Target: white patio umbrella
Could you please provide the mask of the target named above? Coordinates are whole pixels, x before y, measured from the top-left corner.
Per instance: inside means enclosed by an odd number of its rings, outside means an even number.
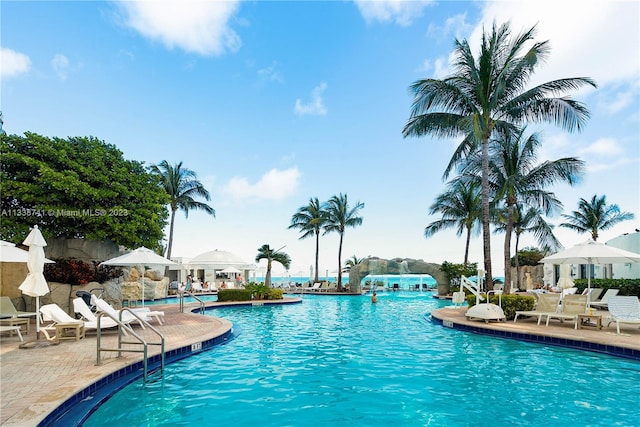
[[[124,255],[102,262],[100,265],[125,266],[136,266],[141,265],[145,267],[159,267],[173,265],[178,265],[172,261],[157,254],[153,251],[144,247],[140,247]],[[144,297],[145,299],[144,290],[144,278],[145,274],[143,270],[142,275],[142,305],[144,308]]]
[[[19,248],[13,243],[2,240],[0,240],[0,262],[7,262],[26,263],[28,260],[28,254],[29,252]],[[54,261],[45,258],[45,263],[54,263]]]
[[[44,248],[47,244],[40,231],[37,225],[35,225],[23,243],[29,247],[27,265],[29,273],[19,288],[25,294],[36,298],[36,328],[36,339],[39,335],[40,320],[39,311],[39,297],[45,295],[50,292],[47,282],[43,274],[44,264],[45,263]]]
[[[604,264],[635,263],[640,262],[640,253],[636,253],[620,249],[590,240],[544,258],[540,260],[540,263],[566,264],[585,264],[589,266],[593,264]],[[588,274],[588,293],[590,293],[591,278],[591,274]]]

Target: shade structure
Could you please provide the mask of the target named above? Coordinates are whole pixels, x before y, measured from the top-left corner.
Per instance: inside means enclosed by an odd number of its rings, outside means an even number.
[[[101,263],[100,265],[123,266],[136,266],[141,265],[147,267],[159,267],[164,266],[177,265],[176,263],[168,259],[157,254],[153,251],[144,247],[140,247],[124,255],[116,257]],[[144,272],[142,272],[142,304],[144,307]]]
[[[230,266],[220,271],[223,273],[228,274],[235,274],[242,273],[242,271]]]
[[[589,240],[583,243],[578,244],[570,248],[544,258],[540,260],[540,263],[564,264],[585,264],[589,266],[593,264],[606,264],[635,263],[640,262],[640,253],[636,253],[627,251],[603,244],[592,240]],[[590,294],[591,275],[588,273],[588,291]]]
[[[50,292],[49,288],[43,273],[45,260],[44,252],[44,248],[47,244],[36,224],[23,243],[29,247],[27,262],[28,272],[27,276],[19,288],[23,294],[31,296],[36,298],[36,313],[39,313],[39,297],[45,295]],[[36,336],[39,337],[40,316],[36,314]]]
[[[0,240],[0,262],[7,262],[26,263],[28,259],[28,254],[29,252],[19,248],[13,243],[2,240]],[[54,261],[45,258],[45,263],[54,263]]]

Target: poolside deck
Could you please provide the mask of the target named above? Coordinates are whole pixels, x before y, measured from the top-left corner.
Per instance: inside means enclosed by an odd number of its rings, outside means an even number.
[[[35,426],[70,397],[104,377],[140,360],[141,356],[134,353],[126,353],[119,359],[112,353],[105,354],[103,364],[95,367],[96,357],[95,333],[79,341],[64,341],[55,346],[31,349],[20,349],[17,336],[3,335],[0,339],[0,426]],[[619,346],[640,351],[640,329],[624,326],[621,336],[615,333],[615,325],[605,327],[599,331],[589,327],[577,330],[569,323],[553,322],[549,327],[537,326],[535,321],[523,319],[516,322],[487,323],[467,320],[464,316],[465,309],[442,308],[433,312],[432,317],[458,325],[469,325],[473,327],[525,333],[548,337],[569,338],[592,343]],[[166,351],[187,346],[223,335],[231,329],[231,323],[225,320],[196,314],[178,312],[177,304],[153,307],[166,313],[164,324],[156,327],[166,336]],[[35,325],[32,325],[30,334],[25,336],[26,341],[35,339]],[[287,302],[299,302],[300,298],[287,298]],[[208,302],[207,306],[222,305],[216,302]],[[107,336],[108,340],[116,341],[114,336]],[[189,308],[197,308],[197,304],[190,304]],[[136,331],[148,335],[143,331],[137,327]],[[151,353],[159,351],[153,348]]]

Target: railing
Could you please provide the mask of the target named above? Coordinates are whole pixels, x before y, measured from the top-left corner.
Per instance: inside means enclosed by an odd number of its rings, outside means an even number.
[[[188,291],[180,291],[178,292],[179,300],[179,309],[181,313],[184,313],[184,298],[185,294],[193,298],[198,301],[200,306],[199,309],[200,313],[204,315],[205,313],[205,306],[204,302],[192,293]]]
[[[476,296],[476,304],[484,300],[480,292],[480,284],[474,282],[470,280],[465,276],[461,274],[460,281],[460,292],[464,293],[463,287],[467,289]]]
[[[163,373],[165,361],[165,338],[156,328],[135,312],[127,308],[124,308],[119,311],[118,319],[108,313],[103,312],[97,313],[97,360],[96,365],[101,365],[101,352],[105,351],[118,352],[117,358],[122,357],[122,352],[143,353],[143,373],[144,381],[147,382],[148,370],[148,345],[157,345],[161,347],[160,357],[161,361],[160,366],[160,372]],[[101,342],[102,335],[101,332],[101,320],[104,315],[118,323],[118,337],[117,348],[103,348]],[[161,338],[159,342],[149,342],[135,332],[131,326],[127,323],[123,322],[122,317],[125,312],[131,313],[141,324],[147,327]],[[142,345],[142,349],[138,348],[134,349],[126,349],[122,346],[126,344],[133,345]],[[127,336],[131,335],[137,341],[123,341],[123,335]]]

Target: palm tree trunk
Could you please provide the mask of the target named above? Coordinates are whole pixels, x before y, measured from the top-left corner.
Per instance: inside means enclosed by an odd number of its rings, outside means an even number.
[[[319,230],[317,231],[316,232],[316,242],[315,263],[315,272],[314,283],[318,283],[319,281],[318,269],[319,267],[319,240],[320,234]]]
[[[517,232],[516,231],[515,252],[515,258],[516,278],[516,283],[517,289],[521,289],[520,286],[520,270],[518,253],[519,243],[519,235],[521,235]]]
[[[491,263],[490,226],[489,188],[488,181],[489,169],[488,152],[488,137],[482,141],[482,167],[481,188],[482,210],[483,245],[484,254],[485,284],[487,290],[491,289],[493,285]]]
[[[343,233],[345,232],[341,232],[340,235],[339,247],[338,258],[338,291],[341,292],[342,290],[342,277],[341,260],[341,256],[343,240]]]
[[[467,232],[465,249],[464,262],[465,267],[468,263],[468,258],[470,242],[471,232],[471,228],[469,227],[467,227]]]
[[[508,202],[507,211],[507,223],[505,229],[504,254],[504,273],[505,281],[504,285],[505,293],[508,294],[510,293],[511,285],[511,276],[510,255],[511,241],[512,237],[513,221],[514,204]]]
[[[267,267],[265,279],[265,284],[267,287],[271,287],[271,267],[272,267],[271,263],[271,259],[269,258],[267,261]]]
[[[174,226],[174,222],[176,211],[176,209],[172,209],[171,219],[170,223],[170,227],[168,243],[166,258],[170,259],[172,250],[172,245]]]

